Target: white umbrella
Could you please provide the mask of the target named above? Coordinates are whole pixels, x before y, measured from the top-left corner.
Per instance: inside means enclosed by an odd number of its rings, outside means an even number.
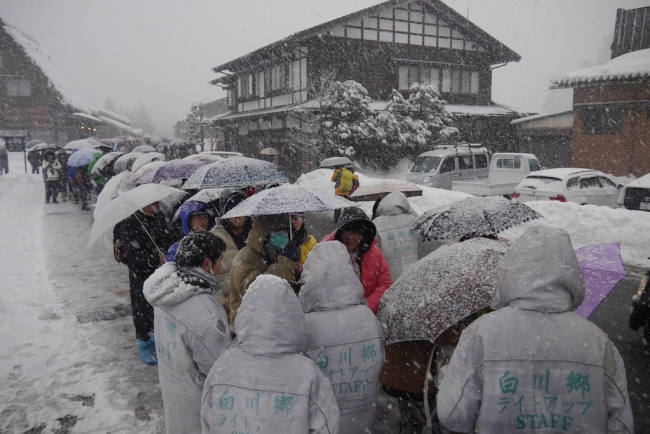
[[[140,145],[133,148],[131,152],[139,152],[143,153],[154,152],[156,151],[156,149],[149,145]]]
[[[350,159],[346,157],[332,157],[322,160],[319,167],[323,168],[326,167],[331,167],[347,165],[352,163]]]
[[[287,214],[299,212],[320,212],[355,206],[359,205],[336,195],[316,188],[287,184],[281,186],[262,191],[250,197],[226,213],[222,218],[229,218],[243,216],[251,216],[281,214]]]
[[[136,170],[132,169],[133,175],[134,173],[133,179],[134,184],[144,173],[150,169],[154,170],[168,163],[165,161],[152,161],[141,166]]]
[[[134,161],[143,154],[138,152],[131,152],[125,154],[121,156],[115,161],[114,168],[114,173],[117,174],[127,170],[127,165],[129,161]]]
[[[104,187],[100,193],[97,197],[97,201],[95,206],[94,215],[94,219],[96,220],[105,206],[112,200],[119,196],[119,195],[124,192],[119,189],[119,186],[125,176],[131,172],[126,171],[110,178],[106,183]]]
[[[92,174],[97,176],[101,176],[100,172],[108,166],[112,162],[118,158],[124,153],[121,152],[109,152],[98,159],[94,166],[93,165]]]
[[[149,152],[144,154],[137,158],[133,164],[132,169],[133,172],[137,172],[141,167],[148,163],[157,158],[160,161],[165,161],[165,155],[161,153],[157,152]]]
[[[63,148],[64,149],[71,149],[73,150],[78,149],[91,148],[93,147],[93,143],[87,140],[86,140],[80,139],[82,140],[78,140],[72,141],[66,144]]]
[[[162,201],[170,205],[179,200],[187,193],[184,191],[157,184],[146,184],[137,187],[127,192],[122,194],[108,203],[104,208],[95,221],[91,229],[88,241],[88,249],[92,248],[98,240],[102,239],[103,234],[113,230],[114,226],[137,211],[155,202]]]

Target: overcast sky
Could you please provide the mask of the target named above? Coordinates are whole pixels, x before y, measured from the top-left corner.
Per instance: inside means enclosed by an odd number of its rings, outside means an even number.
[[[34,38],[50,56],[62,75],[90,107],[101,108],[108,96],[119,106],[132,110],[142,102],[153,118],[161,135],[171,135],[175,121],[188,112],[192,102],[206,102],[225,96],[221,89],[207,83],[216,76],[211,68],[296,32],[381,2],[377,0],[0,0],[0,16]],[[528,111],[540,111],[548,92],[549,80],[570,71],[602,63],[609,58],[617,7],[630,9],[649,5],[647,0],[442,0],[465,16],[468,12],[471,21],[522,56],[522,61],[494,70],[492,100]]]

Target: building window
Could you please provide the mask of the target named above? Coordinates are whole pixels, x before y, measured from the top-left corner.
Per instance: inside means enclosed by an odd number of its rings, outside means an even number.
[[[330,28],[328,32],[330,36],[353,39],[361,39],[375,41],[452,49],[470,51],[486,51],[453,25],[439,18],[435,12],[416,2],[397,7],[381,10],[377,14],[367,16],[362,19],[356,18],[342,25]]]
[[[7,95],[11,97],[27,97],[31,96],[31,86],[29,80],[15,79],[7,80]]]
[[[398,69],[399,79],[398,86],[399,90],[408,90],[413,83],[431,84],[441,93],[455,93],[453,94],[466,93],[477,94],[479,90],[479,73],[475,71],[456,69],[442,69],[442,81],[441,78],[441,70],[438,68],[432,68],[428,65],[400,65]]]
[[[583,129],[583,133],[587,135],[595,135],[618,134],[622,133],[623,121],[623,110],[620,108],[601,107],[597,108],[591,108],[582,110]]]

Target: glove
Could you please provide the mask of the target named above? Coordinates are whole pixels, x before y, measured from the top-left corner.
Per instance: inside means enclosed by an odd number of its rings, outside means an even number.
[[[290,242],[278,252],[279,255],[284,256],[293,261],[294,262],[298,262],[300,258],[300,251],[298,247],[294,243]]]

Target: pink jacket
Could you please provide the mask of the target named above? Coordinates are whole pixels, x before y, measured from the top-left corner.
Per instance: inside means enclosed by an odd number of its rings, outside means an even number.
[[[384,293],[392,284],[392,279],[389,271],[389,267],[380,250],[377,246],[378,241],[376,238],[370,248],[362,258],[360,266],[361,276],[361,282],[364,289],[364,296],[369,308],[376,314],[378,312],[380,301]],[[330,234],[326,235],[322,240],[323,242],[335,240],[336,230]]]

